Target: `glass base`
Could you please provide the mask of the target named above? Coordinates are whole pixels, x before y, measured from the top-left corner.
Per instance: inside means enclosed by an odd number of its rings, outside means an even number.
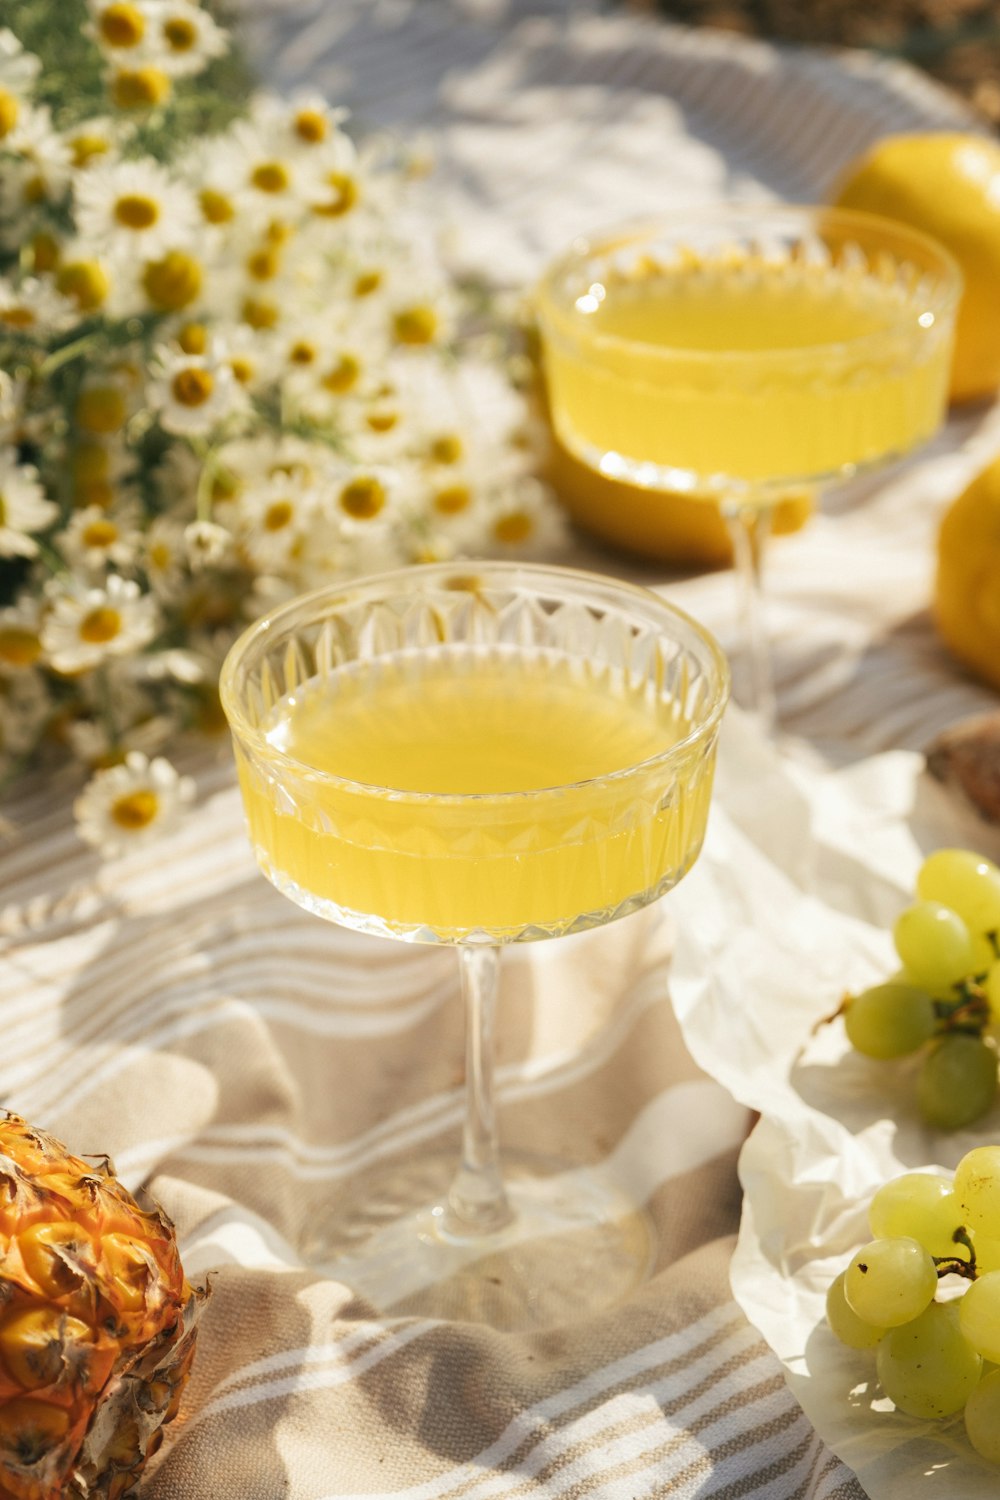
[[[417,1316],[484,1323],[503,1331],[537,1330],[571,1322],[620,1302],[650,1276],[655,1256],[655,1236],[651,1217],[599,1168],[569,1168],[545,1158],[509,1153],[504,1154],[504,1178],[514,1218],[504,1229],[485,1235],[458,1235],[447,1228],[446,1198],[457,1165],[455,1151],[373,1168],[355,1190],[311,1222],[301,1247],[305,1258],[372,1303],[379,1314]]]

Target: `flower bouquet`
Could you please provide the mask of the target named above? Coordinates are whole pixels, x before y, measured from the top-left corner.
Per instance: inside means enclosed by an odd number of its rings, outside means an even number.
[[[558,521],[537,472],[532,412],[511,379],[519,360],[494,311],[449,276],[421,205],[426,164],[418,152],[386,139],[354,140],[343,112],[321,97],[252,95],[228,31],[194,0],[19,0],[18,31],[0,30],[0,776],[8,788],[25,769],[70,761],[90,773],[74,804],[82,837],[113,855],[169,828],[194,789],[170,759],[185,732],[218,730],[217,670],[234,635],[276,598],[371,569],[452,556],[515,553],[549,545]]]

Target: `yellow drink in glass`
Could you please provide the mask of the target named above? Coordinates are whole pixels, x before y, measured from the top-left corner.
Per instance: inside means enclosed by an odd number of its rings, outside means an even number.
[[[763,555],[772,510],[782,496],[902,456],[934,433],[944,413],[961,274],[949,253],[923,234],[872,215],[833,209],[760,205],[702,209],[620,228],[576,243],[548,269],[538,288],[537,301],[552,422],[563,447],[591,468],[613,479],[669,495],[677,492],[718,505],[730,528],[736,565],[742,578],[750,679],[743,696],[769,728],[775,711],[761,594]]]
[[[472,1319],[507,1328],[543,1327],[613,1303],[649,1274],[653,1259],[652,1224],[626,1184],[602,1169],[500,1157],[493,1093],[492,1040],[501,946],[575,932],[622,917],[656,899],[683,877],[696,858],[705,832],[719,726],[729,693],[728,667],[716,641],[693,620],[646,589],[567,569],[485,562],[414,568],[348,583],[283,605],[251,627],[230,652],[222,672],[221,699],[231,725],[250,837],[262,869],[281,892],[320,916],[367,933],[457,947],[466,1022],[466,1105],[460,1153],[422,1153],[418,1173],[410,1159],[366,1172],[355,1196],[310,1219],[301,1248],[381,1307]]]
[[[422,929],[453,937],[476,929],[498,936],[522,936],[529,927],[548,934],[609,919],[620,907],[643,904],[679,878],[701,846],[710,798],[711,766],[695,760],[677,772],[691,782],[667,797],[655,762],[694,727],[681,706],[643,681],[630,685],[620,671],[554,651],[452,646],[395,655],[312,679],[277,703],[266,731],[269,746],[322,777],[295,795],[295,810],[244,766],[243,791],[252,839],[272,879],[364,926],[363,914],[377,913],[391,929]],[[374,805],[359,787],[374,785],[395,790]],[[426,794],[438,798],[434,818],[426,817]]]
[[[951,345],[923,304],[917,280],[883,279],[864,265],[775,264],[755,254],[731,255],[718,261],[691,256],[675,266],[659,266],[642,256],[612,262],[571,305],[550,313],[547,368],[557,432],[569,448],[609,473],[632,479],[647,466],[680,473],[684,482],[722,476],[748,487],[817,479],[908,451],[936,430],[946,394]]]

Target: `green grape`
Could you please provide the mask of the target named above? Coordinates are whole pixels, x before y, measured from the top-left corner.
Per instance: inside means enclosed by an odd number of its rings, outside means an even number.
[[[826,1316],[831,1330],[840,1341],[852,1349],[860,1350],[874,1347],[884,1335],[885,1329],[866,1322],[855,1313],[846,1299],[844,1289],[846,1272],[841,1272],[830,1285],[826,1299]]]
[[[995,1363],[1000,1363],[1000,1272],[994,1271],[980,1276],[968,1287],[959,1304],[961,1330],[968,1343],[986,1359]]]
[[[921,900],[907,907],[896,920],[893,930],[894,945],[901,961],[917,985],[930,989],[956,983],[973,971],[973,943],[968,927],[958,914],[939,901]]]
[[[996,961],[996,951],[990,938],[984,933],[971,934],[973,954],[972,974],[978,976],[985,975]]]
[[[866,1056],[883,1059],[905,1055],[919,1049],[935,1032],[935,1013],[932,999],[923,989],[897,984],[882,984],[862,991],[850,999],[845,1015],[845,1030],[851,1045]]]
[[[849,1306],[864,1322],[883,1328],[895,1327],[909,1322],[918,1316],[934,1298],[938,1281],[936,1268],[930,1253],[912,1237],[873,1240],[854,1255],[845,1272],[844,1293]]]
[[[969,1227],[977,1241],[980,1235],[988,1239],[1000,1239],[1000,1146],[986,1145],[971,1149],[959,1162],[954,1174],[954,1191],[964,1223]]]
[[[932,1256],[967,1255],[967,1251],[953,1239],[954,1232],[960,1225],[959,1211],[950,1181],[927,1173],[914,1172],[904,1174],[883,1184],[873,1196],[869,1209],[869,1225],[874,1238],[880,1239],[904,1236],[916,1239]]]
[[[995,1370],[984,1376],[969,1397],[965,1407],[964,1418],[967,1435],[972,1446],[981,1457],[995,1464],[1000,1464],[1000,1370]]]
[[[982,1360],[961,1335],[956,1303],[932,1302],[921,1315],[905,1325],[889,1331],[879,1345],[877,1356],[877,1373],[884,1392],[901,1411],[918,1418],[940,1418],[961,1410],[981,1379]]]
[[[972,1237],[975,1251],[977,1272],[981,1274],[994,1271],[1000,1271],[1000,1237],[990,1237],[980,1233],[974,1233]]]
[[[957,913],[975,934],[1000,929],[1000,868],[986,857],[967,850],[941,849],[931,854],[924,862],[917,876],[916,889],[920,898],[944,903]]]
[[[989,1109],[997,1091],[998,1073],[997,1054],[994,1048],[977,1036],[959,1032],[944,1035],[925,1056],[917,1080],[916,1094],[919,1111],[928,1124],[942,1130],[954,1130],[973,1123]]]

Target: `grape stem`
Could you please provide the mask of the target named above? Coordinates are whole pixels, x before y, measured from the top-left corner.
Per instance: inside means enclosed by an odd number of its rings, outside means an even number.
[[[933,1002],[941,1033],[958,1031],[980,1036],[990,1020],[990,1005],[985,992],[979,984],[971,980],[966,980],[961,983],[958,996],[954,1001],[937,999]]]
[[[974,1281],[978,1274],[976,1264],[975,1248],[967,1230],[964,1226],[960,1226],[953,1232],[952,1239],[957,1244],[963,1245],[969,1251],[968,1260],[958,1255],[933,1257],[939,1279],[947,1274],[955,1274]]]

